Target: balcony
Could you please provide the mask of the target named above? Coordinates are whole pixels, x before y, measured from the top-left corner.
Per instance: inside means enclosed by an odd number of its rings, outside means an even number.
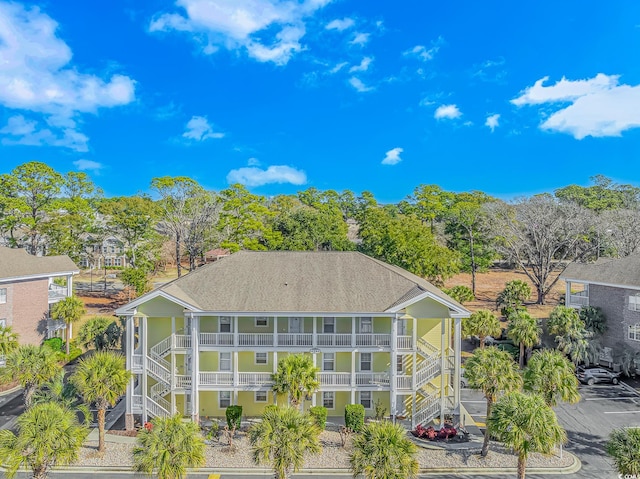
[[[48,289],[48,299],[50,303],[59,301],[67,297],[67,286],[61,286],[51,283]]]
[[[264,347],[271,348],[275,347],[294,348],[309,348],[316,347],[324,349],[348,349],[352,347],[382,349],[391,349],[391,334],[355,333],[357,334],[345,333],[336,334],[322,333],[316,334],[314,343],[314,333],[238,333],[236,342],[234,333],[199,333],[199,347],[204,348],[231,348],[236,347],[245,348]],[[397,336],[397,348],[403,350],[411,350],[412,336]]]

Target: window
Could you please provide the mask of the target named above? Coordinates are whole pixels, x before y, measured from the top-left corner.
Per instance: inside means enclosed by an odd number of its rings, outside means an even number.
[[[373,332],[372,323],[372,317],[361,317],[359,323],[359,332],[362,333],[371,333]]]
[[[2,318],[1,320],[0,318],[0,326],[1,328],[5,328],[6,326],[6,320],[7,322],[6,318]]]
[[[223,409],[229,407],[231,404],[231,391],[220,391],[219,394],[219,408]]]
[[[231,325],[231,319],[233,319],[229,316],[220,316],[219,319],[219,332],[224,333],[228,333],[232,332]]]
[[[112,265],[112,259],[110,258],[105,258],[105,266],[107,267],[111,267]]]
[[[403,365],[403,356],[399,354],[397,356],[397,372],[401,374],[403,371],[404,370]]]
[[[333,317],[326,317],[324,318],[323,319],[323,333],[334,334],[335,332],[335,318]]]
[[[323,406],[328,409],[334,409],[334,392],[323,392],[322,394]]]
[[[113,246],[110,247],[111,253],[115,253],[115,247]]]
[[[7,288],[4,288],[0,289],[0,304],[3,304],[7,302]]]
[[[633,295],[629,297],[629,309],[633,311],[640,311],[640,295]]]
[[[268,325],[268,317],[260,316],[255,318],[255,326],[258,327],[267,327]]]
[[[254,397],[255,402],[267,402],[267,391],[256,391]]]
[[[628,336],[629,340],[638,341],[640,341],[640,323],[634,325],[630,325],[628,331]]]
[[[335,369],[335,353],[323,353],[323,371],[334,371]]]
[[[371,371],[372,361],[372,353],[360,353],[360,371]]]
[[[267,354],[266,352],[256,352],[255,355],[255,364],[266,364],[268,363]]]
[[[232,367],[231,353],[229,352],[220,352],[219,355],[219,370],[222,371],[230,371],[232,370],[231,365]]]
[[[362,391],[358,394],[360,395],[360,404],[364,406],[365,409],[371,409],[372,407],[372,392],[370,391]]]
[[[113,265],[118,266],[122,266],[122,258],[120,257],[116,257],[114,261],[116,263]]]

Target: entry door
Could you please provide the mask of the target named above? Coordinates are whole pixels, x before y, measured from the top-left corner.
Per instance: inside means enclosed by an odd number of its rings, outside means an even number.
[[[403,336],[407,335],[407,329],[408,331],[407,324],[407,320],[399,320],[397,324],[398,324],[398,330],[397,334],[401,336]]]
[[[298,317],[290,317],[289,320],[289,333],[302,333],[302,318]]]

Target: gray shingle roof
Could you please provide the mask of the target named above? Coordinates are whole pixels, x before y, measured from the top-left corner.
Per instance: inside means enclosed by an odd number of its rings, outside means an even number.
[[[330,312],[341,313],[364,312],[383,312],[425,292],[431,293],[440,300],[464,311],[464,307],[425,280],[401,268],[387,264],[357,252],[238,252],[194,271],[158,289],[203,311],[256,312]]]
[[[16,249],[4,247],[0,247],[0,280],[23,277],[28,276],[67,273],[75,273],[79,272],[78,268],[72,260],[67,256],[55,256],[37,257],[29,254],[23,249]]]
[[[611,259],[609,258],[601,259],[595,263],[573,263],[569,265],[561,275],[561,279],[568,279],[581,280],[587,282],[600,283],[623,286],[640,287],[640,256],[630,256],[620,259]]]

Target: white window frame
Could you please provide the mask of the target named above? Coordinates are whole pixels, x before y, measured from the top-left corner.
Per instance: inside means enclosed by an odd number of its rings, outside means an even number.
[[[233,331],[233,318],[230,316],[219,316],[218,323],[218,331],[221,333],[232,333]],[[222,326],[227,324],[227,320],[229,327],[229,331],[224,331],[222,330]],[[224,319],[224,324],[223,322]]]
[[[266,403],[268,400],[268,392],[266,391],[255,391],[254,394],[254,402],[259,403]],[[260,399],[258,398],[258,394],[264,394],[264,399]]]
[[[397,355],[396,372],[402,374],[404,370],[404,356],[400,354]]]
[[[122,258],[120,257],[116,257],[114,261],[115,262],[115,266],[119,266],[118,267],[122,266]]]
[[[361,372],[371,372],[372,370],[373,362],[373,358],[372,353],[368,352],[362,352],[360,353],[359,362],[359,367]],[[363,362],[368,362],[369,364],[369,368],[367,369],[363,369]],[[369,357],[369,361],[363,361],[363,358],[368,356]]]
[[[640,323],[637,323],[633,325],[629,325],[628,330],[628,339],[632,341],[640,341]]]
[[[325,408],[329,410],[334,410],[335,408],[335,392],[331,391],[325,391],[323,392],[322,393],[322,403]],[[330,402],[330,406],[326,405],[329,400]]]
[[[336,360],[335,353],[322,353],[322,371],[331,372],[335,372],[335,364]],[[326,366],[327,362],[331,362],[331,369],[327,369]]]
[[[360,391],[358,400],[359,404],[363,405],[365,409],[369,410],[373,408],[373,396],[372,391]],[[367,395],[369,396],[368,401],[368,406],[363,403],[364,402],[362,401],[367,399],[363,399],[363,395]]]
[[[254,359],[254,364],[257,365],[264,365],[268,364],[268,353],[266,352],[255,352]],[[259,360],[259,355],[264,355],[264,361]]]
[[[0,304],[6,304],[7,302],[7,288],[0,288]]]
[[[256,316],[255,319],[255,327],[268,327],[269,325],[269,318],[266,316]],[[261,322],[264,321],[264,324],[259,324],[259,322]]]
[[[360,317],[359,320],[359,333],[364,334],[372,334],[373,332],[373,318],[371,317]]]
[[[336,326],[335,317],[323,317],[323,325],[322,332],[325,334],[335,334],[336,332]]]
[[[221,409],[225,409],[230,406],[233,404],[231,404],[232,392],[230,391],[219,391],[218,398],[219,408]],[[223,406],[223,401],[227,402],[228,400],[228,404],[224,405]],[[228,397],[223,397],[223,395],[227,396],[228,394]]]
[[[232,357],[231,352],[219,352],[219,363],[218,368],[219,366],[219,371],[230,372],[233,370]],[[226,364],[228,362],[229,366],[228,369],[223,369],[222,364],[223,366],[223,360]],[[228,354],[228,360],[227,357],[223,358],[223,356],[227,356]]]
[[[640,295],[630,295],[629,298],[629,310],[634,311],[640,311]]]
[[[2,328],[6,328],[7,324],[7,319],[5,318],[1,318],[0,321],[0,327]]]

